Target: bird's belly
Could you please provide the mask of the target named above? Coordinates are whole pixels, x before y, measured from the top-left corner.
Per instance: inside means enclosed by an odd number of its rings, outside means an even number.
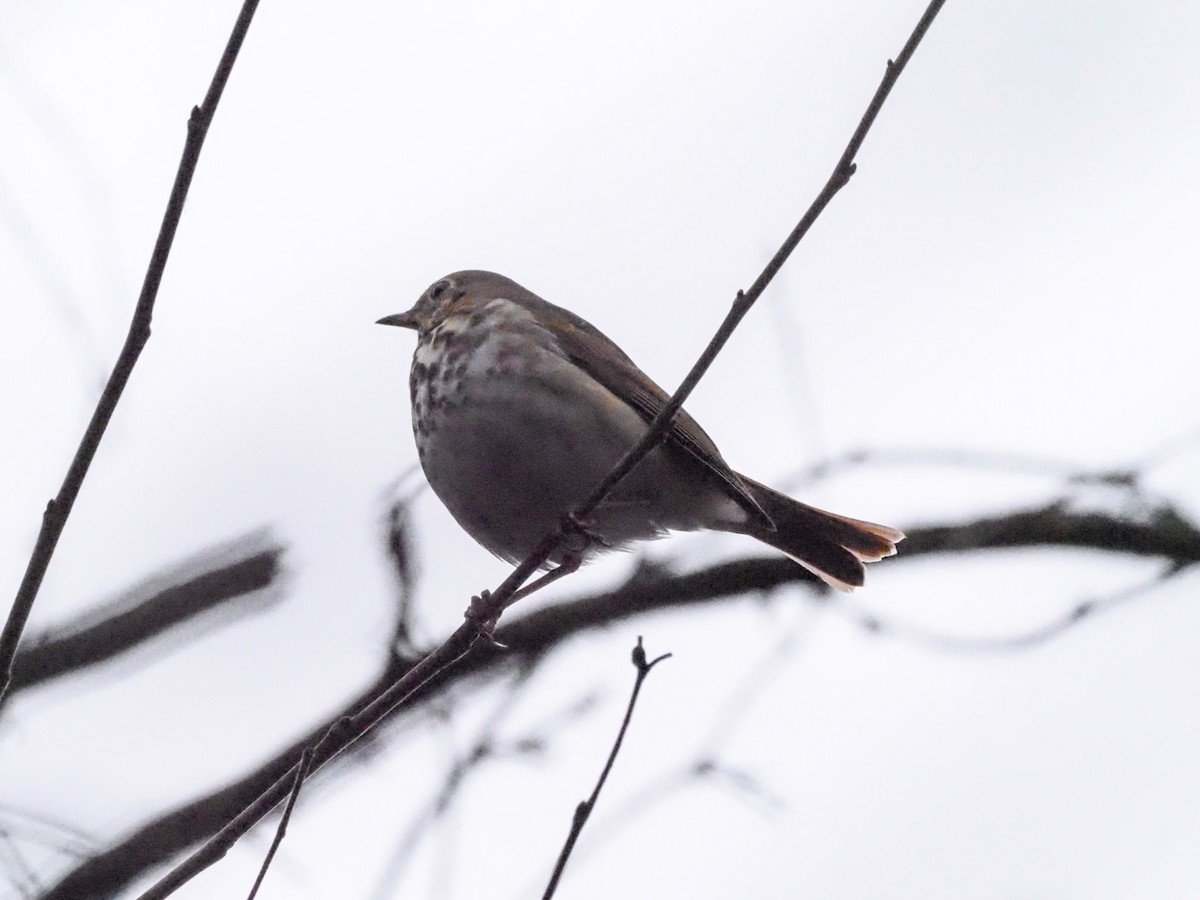
[[[436,409],[426,411],[424,433],[416,433],[422,462],[429,484],[462,527],[484,546],[507,561],[518,562],[559,525],[564,514],[580,503],[646,431],[645,421],[630,407],[566,360],[544,359],[536,371],[464,378],[457,391]],[[674,448],[657,450],[639,465],[588,519],[588,527],[610,547],[661,535],[665,530],[703,528],[711,506],[730,502],[712,489],[698,486],[692,461]]]

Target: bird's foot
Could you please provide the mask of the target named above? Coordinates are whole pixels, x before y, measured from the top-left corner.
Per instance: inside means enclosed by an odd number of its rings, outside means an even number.
[[[495,649],[508,650],[507,646],[495,639],[494,631],[503,610],[495,610],[491,601],[491,592],[485,589],[478,596],[473,596],[464,617],[480,626],[478,637]]]

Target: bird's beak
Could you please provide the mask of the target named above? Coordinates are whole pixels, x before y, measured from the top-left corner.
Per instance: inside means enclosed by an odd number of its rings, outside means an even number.
[[[417,329],[417,322],[412,310],[406,312],[390,315],[377,320],[376,324],[404,327],[404,328]]]

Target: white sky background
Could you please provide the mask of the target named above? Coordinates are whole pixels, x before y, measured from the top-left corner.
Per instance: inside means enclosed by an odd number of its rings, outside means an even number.
[[[0,801],[74,821],[106,843],[163,803],[218,784],[325,714],[375,673],[392,615],[380,520],[389,485],[414,461],[406,391],[412,335],[372,325],[455,268],[494,268],[592,320],[670,389],[823,183],[883,72],[922,11],[921,2],[603,3],[263,4],[214,123],[160,294],[152,336],[89,476],[34,611],[34,625],[55,622],[204,547],[268,523],[290,544],[285,603],[164,659],[148,653],[106,668],[102,678],[29,692],[7,709],[0,747]],[[1029,652],[970,656],[864,633],[837,609],[813,609],[798,591],[725,609],[629,622],[559,653],[518,705],[503,733],[518,737],[590,690],[601,702],[536,760],[498,762],[477,773],[446,827],[431,835],[396,897],[539,895],[575,802],[589,791],[626,698],[634,636],[676,657],[652,674],[623,756],[559,896],[1010,898],[1194,897],[1200,880],[1195,574]],[[825,455],[864,448],[952,448],[1122,468],[1200,428],[1196,246],[1200,231],[1198,8],[1193,2],[949,2],[867,140],[854,181],[834,202],[688,403],[736,467],[776,484]],[[186,117],[205,89],[237,11],[236,3],[10,3],[0,7],[0,378],[1,382],[0,557],[6,596],[15,592],[46,500],[55,492],[123,337],[182,147]],[[390,851],[497,698],[462,703],[450,726],[401,743],[303,799],[263,897],[366,897]],[[1019,553],[877,565],[855,602],[892,621],[965,636],[1012,634],[1154,574],[1154,564],[1075,553]],[[810,487],[806,500],[902,527],[999,511],[1059,495],[1054,479],[954,469],[887,467]],[[508,569],[472,543],[427,493],[418,505],[423,638],[451,629],[470,593],[499,582]],[[723,764],[752,774],[779,805],[748,799],[718,779],[680,792],[617,826],[611,817],[700,752],[726,698],[789,635],[793,646],[718,749]],[[261,829],[179,897],[244,895],[270,836]],[[1200,513],[1194,444],[1152,470],[1148,484]],[[694,562],[756,549],[738,539],[696,536],[656,546]],[[560,596],[614,581],[629,561],[617,558],[563,584]]]

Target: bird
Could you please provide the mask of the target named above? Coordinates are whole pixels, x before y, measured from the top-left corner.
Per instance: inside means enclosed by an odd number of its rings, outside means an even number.
[[[413,434],[420,462],[431,488],[461,527],[488,551],[514,565],[531,553],[596,486],[642,436],[670,397],[615,344],[585,319],[543,299],[505,276],[480,269],[450,273],[429,286],[408,311],[383,317],[377,323],[417,331],[409,381]],[[584,536],[562,543],[545,566],[574,566],[604,550],[619,549],[675,531],[711,530],[747,535],[785,554],[833,588],[845,591],[864,584],[864,564],[892,555],[905,535],[895,528],[838,515],[801,503],[729,467],[711,437],[681,408],[661,444],[651,451],[583,522]]]

